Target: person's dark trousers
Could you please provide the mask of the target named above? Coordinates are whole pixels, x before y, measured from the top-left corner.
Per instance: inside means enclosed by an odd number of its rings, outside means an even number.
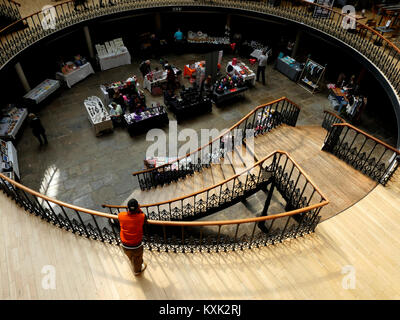
[[[45,133],[42,133],[35,135],[36,137],[39,141],[40,145],[47,144],[48,144],[48,142],[47,137]],[[43,136],[43,141],[42,139]]]
[[[265,71],[266,67],[264,66],[258,66],[257,70],[257,74],[256,81],[259,81],[260,75],[261,74],[262,76],[262,81],[264,86],[265,84]]]

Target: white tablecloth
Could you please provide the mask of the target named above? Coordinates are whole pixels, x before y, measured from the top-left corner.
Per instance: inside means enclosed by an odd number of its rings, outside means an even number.
[[[243,80],[246,81],[251,81],[253,86],[254,84],[255,86],[256,74],[251,70],[253,69],[249,68],[248,66],[241,62],[238,62],[238,64],[234,66],[233,66],[231,61],[229,62],[228,63],[226,69],[227,70],[229,65],[230,65],[234,68],[234,74],[242,76]],[[249,74],[242,74],[240,73],[241,69],[240,64],[246,67],[246,68],[252,72]],[[233,72],[230,73],[232,76]]]
[[[60,81],[57,80],[47,79],[41,83],[25,95],[24,98],[33,100],[37,105],[60,87]]]
[[[64,73],[58,72],[56,74],[56,78],[65,82],[70,89],[73,85],[89,76],[89,75],[94,73],[94,71],[89,61],[87,63],[83,65],[77,69],[67,74],[62,74]]]
[[[101,57],[98,57],[98,59],[100,64],[101,70],[105,70],[117,67],[122,65],[131,64],[131,57],[130,53],[127,51],[122,53],[114,55],[110,55]]]

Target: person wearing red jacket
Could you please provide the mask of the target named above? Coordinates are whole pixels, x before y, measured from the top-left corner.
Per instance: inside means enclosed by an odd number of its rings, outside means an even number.
[[[143,245],[142,241],[143,237],[143,227],[147,220],[146,215],[142,211],[136,199],[130,199],[127,204],[128,210],[127,212],[120,212],[118,215],[120,226],[120,236],[122,244],[123,249],[125,253],[133,264],[134,268],[135,275],[139,275],[147,268],[147,264],[143,262]]]

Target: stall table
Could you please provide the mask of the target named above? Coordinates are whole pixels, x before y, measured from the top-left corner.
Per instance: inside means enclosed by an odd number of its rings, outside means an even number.
[[[105,108],[100,98],[94,96],[86,99],[84,103],[86,109],[88,113],[88,118],[94,130],[96,136],[99,136],[105,132],[113,131],[113,125],[111,117]],[[95,105],[98,111],[94,115],[93,111],[93,107],[91,107]]]
[[[217,93],[215,89],[214,88],[213,95],[213,100],[216,105],[218,105],[223,102],[230,100],[234,98],[242,95],[248,88],[246,85],[245,87],[228,89],[226,90],[222,93]]]
[[[302,69],[300,63],[295,61],[294,62],[289,64],[284,58],[278,58],[276,62],[276,69],[293,81],[297,82],[301,73]]]
[[[250,68],[245,64],[239,61],[238,61],[236,65],[233,65],[231,60],[227,65],[226,70],[228,74],[227,70],[229,66],[232,66],[235,74],[242,77],[245,82],[250,83],[254,86],[255,85],[256,75],[252,69]]]
[[[146,89],[153,95],[159,95],[163,93],[161,92],[157,92],[156,88],[163,87],[161,86],[167,82],[167,71],[160,70],[158,71],[153,71],[152,73],[148,74],[144,77],[143,86]],[[180,77],[178,74],[180,70],[174,67],[173,66],[173,70],[179,82],[180,82]]]
[[[140,119],[138,118],[136,113],[126,114],[124,115],[124,119],[126,123],[128,131],[131,137],[136,134],[144,132],[152,128],[157,128],[162,126],[168,124],[169,121],[167,111],[166,113],[165,107],[161,106],[161,107],[150,108],[147,111],[139,113]],[[154,112],[154,114],[149,114],[149,112]]]
[[[7,141],[0,140],[0,153],[1,157],[0,159],[1,167],[0,172],[4,173],[8,172],[12,173],[16,176],[14,177],[11,178],[15,180],[15,177],[16,177],[18,181],[20,179],[20,175],[18,161],[17,152],[14,146],[11,141],[5,142]]]
[[[98,60],[102,71],[124,65],[131,64],[131,56],[128,50],[124,47],[125,51],[118,53],[109,54],[102,56],[98,56]]]
[[[90,62],[87,62],[87,63],[70,72],[66,74],[59,72],[56,73],[56,79],[60,80],[66,83],[66,85],[70,88],[75,84],[89,76],[89,75],[94,73],[94,71]]]
[[[212,103],[210,99],[203,97],[199,97],[199,100],[193,103],[188,102],[181,99],[177,99],[176,101],[169,101],[168,105],[171,111],[174,113],[178,123],[187,118],[189,118],[200,114],[212,112]]]
[[[25,99],[28,99],[34,102],[35,104],[39,104],[41,102],[57,90],[60,86],[60,80],[47,79],[41,83],[25,95],[24,96]]]
[[[2,118],[0,120],[0,138],[7,140],[15,140],[18,133],[20,129],[28,114],[28,113],[26,108],[13,108]]]

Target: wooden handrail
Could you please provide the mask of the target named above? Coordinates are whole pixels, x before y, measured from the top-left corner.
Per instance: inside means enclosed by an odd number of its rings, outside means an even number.
[[[13,3],[18,6],[21,6],[21,4],[13,0],[7,0],[12,3]]]
[[[296,166],[299,171],[313,187],[320,195],[323,199],[327,200],[327,198],[311,179],[291,156],[289,153],[280,150],[276,150],[262,159],[258,161],[250,168],[248,168],[237,174],[214,185],[193,193],[169,200],[151,204],[145,204],[140,206],[145,208],[162,205],[182,200],[193,197],[193,196],[198,195],[205,192],[218,187],[238,177],[255,168],[273,156],[278,153],[286,155],[292,162]],[[102,204],[102,208],[115,208],[124,209],[128,206],[122,206]]]
[[[324,113],[327,113],[335,117],[340,120],[344,123],[347,123],[345,119],[342,118],[336,114],[328,110],[324,110]]]
[[[297,108],[300,110],[300,107],[285,97],[280,98],[262,105],[258,106],[251,111],[244,117],[231,127],[221,134],[209,142],[193,151],[187,154],[169,162],[158,167],[143,170],[132,173],[133,176],[157,170],[164,167],[181,160],[188,157],[193,154],[207,147],[222,137],[230,132],[242,123],[258,110],[265,107],[279,102],[285,100],[291,103]]]
[[[400,53],[400,49],[392,42],[380,34],[375,30],[364,24],[360,22],[356,21],[356,23],[366,29],[367,29],[386,42],[398,53]],[[307,6],[317,6],[330,11],[334,14],[337,14],[342,16],[343,17],[347,16],[346,15],[340,12],[338,12],[329,7],[326,6],[313,3],[303,0],[301,0],[302,3]],[[5,31],[20,22],[40,13],[42,12],[40,11],[37,12],[32,14],[26,17],[20,19],[0,30],[0,35]],[[54,5],[53,7],[57,7],[63,5],[67,3],[72,3],[75,1],[73,0],[67,0],[67,1]]]
[[[374,141],[382,145],[391,150],[399,155],[400,155],[400,151],[397,149],[378,139],[371,135],[367,133],[348,123],[337,123],[332,125],[333,126],[345,126],[349,127],[354,130],[360,133]]]
[[[325,199],[325,200],[317,204],[294,210],[287,212],[276,214],[269,216],[251,218],[232,220],[193,222],[166,221],[154,220],[146,220],[150,224],[156,225],[175,226],[206,226],[217,225],[240,224],[246,223],[263,221],[270,220],[302,213],[321,207],[329,204],[329,200]],[[7,177],[0,173],[0,177],[5,180],[17,187],[33,195],[67,208],[81,212],[102,217],[111,219],[118,220],[118,216],[116,215],[103,213],[98,211],[87,209],[69,204],[46,196],[39,193]]]
[[[1,173],[0,172],[0,177],[5,180],[7,181],[19,189],[20,189],[30,194],[51,202],[64,207],[81,212],[93,215],[100,216],[107,218],[113,218],[116,216],[109,214],[104,213],[97,211],[88,209],[77,206],[72,205],[47,196],[42,194],[27,187],[7,177]]]

